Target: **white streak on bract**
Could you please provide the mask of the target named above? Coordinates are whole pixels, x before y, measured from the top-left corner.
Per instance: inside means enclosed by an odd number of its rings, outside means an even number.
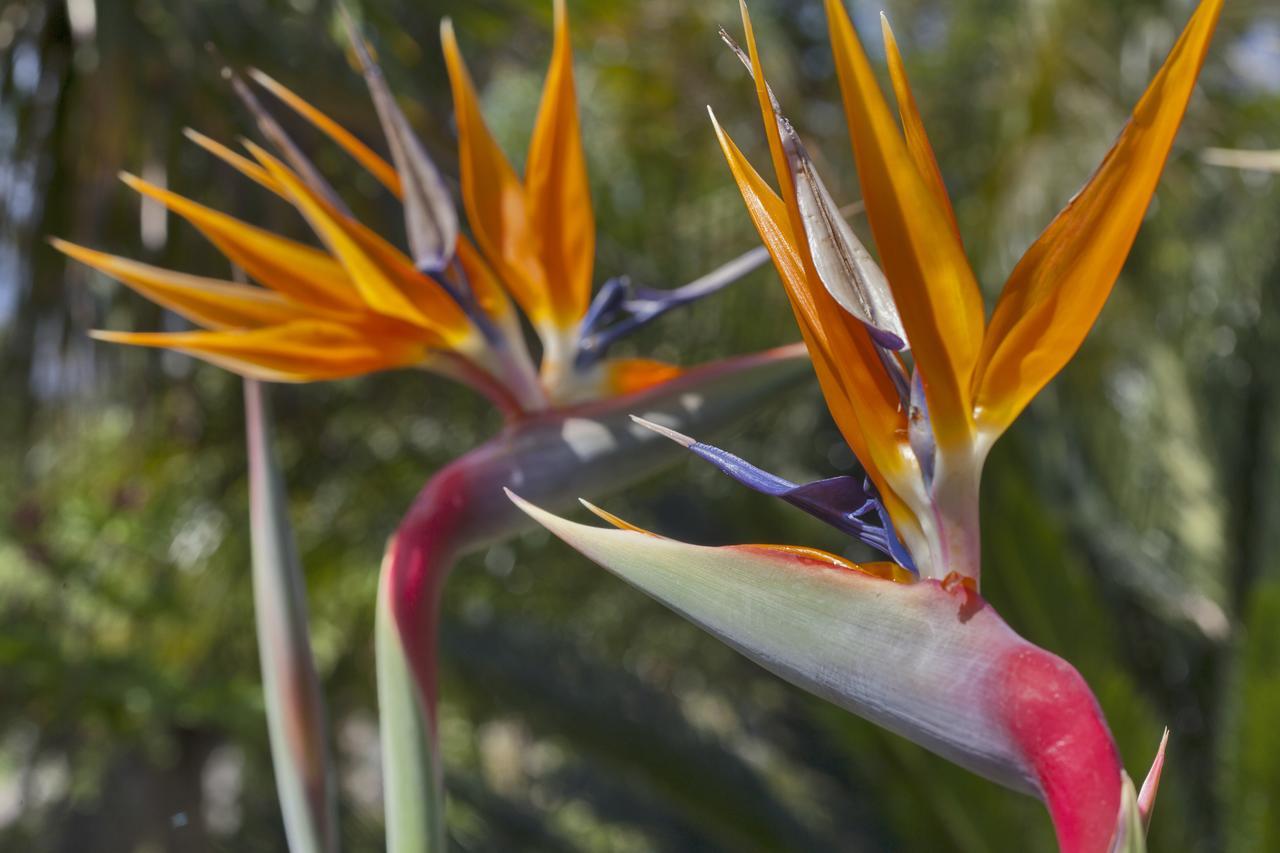
[[[609,429],[598,421],[581,418],[567,418],[561,426],[561,437],[576,458],[582,461],[596,458],[612,450],[617,443]]]

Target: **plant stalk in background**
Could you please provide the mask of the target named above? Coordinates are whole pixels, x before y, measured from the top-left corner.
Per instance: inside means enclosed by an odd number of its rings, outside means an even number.
[[[987,778],[1045,801],[1064,853],[1143,849],[1142,826],[1152,807],[1163,751],[1139,795],[1132,790],[1098,702],[1072,665],[1015,634],[980,594],[978,494],[982,466],[994,441],[1077,351],[1121,270],[1160,176],[1219,16],[1222,0],[1203,0],[1099,169],[1017,263],[989,320],[891,31],[882,18],[886,53],[901,124],[895,121],[844,7],[826,0],[832,45],[868,217],[883,270],[839,215],[807,151],[765,81],[749,17],[742,8],[747,51],[727,39],[752,74],[779,191],[775,192],[717,124],[716,131],[744,201],[784,283],[834,419],[867,476],[841,476],[806,484],[791,483],[650,418],[638,419],[751,488],[782,498],[883,553],[883,561],[856,565],[833,555],[794,546],[698,547],[660,538],[596,509],[620,530],[604,530],[565,521],[519,498],[522,507],[568,543],[778,674]]]
[[[308,635],[305,584],[289,519],[285,486],[274,449],[274,438],[266,388],[256,380],[244,379],[246,430],[249,470],[253,595],[264,695],[276,785],[290,850],[311,853],[335,853],[338,849],[336,775],[327,740],[325,705]]]

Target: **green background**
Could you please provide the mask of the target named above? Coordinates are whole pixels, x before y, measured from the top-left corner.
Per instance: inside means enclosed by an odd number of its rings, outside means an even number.
[[[147,218],[114,173],[125,168],[280,232],[303,236],[301,219],[182,140],[184,125],[228,141],[251,130],[206,48],[267,71],[373,142],[381,137],[326,0],[0,0],[0,849],[41,851],[282,850],[252,632],[240,387],[236,377],[179,356],[93,344],[86,329],[178,329],[175,318],[51,251],[48,234],[183,270],[225,276],[225,263],[181,220]],[[1109,303],[1080,353],[992,453],[983,488],[984,592],[1021,633],[1075,663],[1098,694],[1132,776],[1142,778],[1166,723],[1174,733],[1150,842],[1156,851],[1280,850],[1280,185],[1280,178],[1205,165],[1206,146],[1280,148],[1280,9],[1268,0],[1231,0],[1149,216]],[[1052,827],[1039,803],[994,787],[777,680],[539,532],[463,561],[444,598],[442,735],[450,786],[450,836],[462,850],[1052,850]],[[1021,251],[1091,173],[1191,11],[1184,0],[885,0],[989,305]],[[578,82],[599,232],[597,279],[623,272],[650,286],[678,285],[754,244],[755,236],[712,136],[706,104],[757,163],[765,156],[750,84],[715,30],[741,31],[734,2],[572,0]],[[385,538],[429,473],[496,430],[499,418],[468,392],[411,371],[276,392],[283,455],[308,582],[315,643],[340,763],[345,849],[381,847],[371,629],[376,568]],[[451,106],[436,34],[440,17],[452,15],[494,129],[517,165],[529,134],[550,47],[550,3],[381,0],[355,4],[414,123],[446,173],[456,175]],[[746,492],[693,460],[603,504],[624,517],[692,542],[776,541],[845,550],[843,538],[780,503]],[[753,9],[770,78],[841,202],[858,196],[819,2],[756,2]],[[777,277],[767,269],[711,300],[663,319],[620,350],[690,363],[797,338]],[[722,445],[795,480],[825,476],[853,466],[812,383],[721,437]],[[398,212],[370,179],[315,135],[288,124],[365,220],[399,239]],[[857,0],[853,16],[879,59],[878,5]]]

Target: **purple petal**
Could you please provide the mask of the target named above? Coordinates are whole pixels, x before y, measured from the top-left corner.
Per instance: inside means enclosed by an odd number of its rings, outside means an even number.
[[[733,454],[642,418],[632,415],[632,420],[671,439],[712,464],[739,483],[761,493],[779,498],[841,531],[882,552],[904,567],[915,570],[910,556],[900,543],[873,486],[866,479],[843,475],[799,485],[762,469]],[[862,517],[873,513],[875,521],[866,521]]]
[[[580,326],[580,341],[577,359],[579,367],[586,367],[599,360],[613,343],[671,310],[713,294],[763,266],[770,259],[767,250],[758,245],[688,284],[669,290],[634,286],[626,275],[607,280],[593,300]]]

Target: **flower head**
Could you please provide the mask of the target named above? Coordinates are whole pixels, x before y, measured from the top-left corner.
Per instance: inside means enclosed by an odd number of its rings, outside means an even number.
[[[870,479],[869,494],[886,512],[876,539],[905,545],[907,556],[882,550],[927,578],[979,578],[977,495],[982,464],[993,443],[1078,349],[1117,278],[1150,200],[1195,83],[1221,4],[1216,0],[1202,3],[1098,171],[1033,244],[1013,270],[988,322],[976,280],[967,260],[955,216],[887,20],[882,19],[886,52],[901,123],[895,122],[843,6],[827,0],[833,48],[867,214],[883,266],[882,270],[847,223],[833,213],[833,203],[807,152],[764,79],[750,19],[743,10],[747,52],[734,47],[754,78],[780,194],[771,188],[717,123],[716,130],[736,182],[787,290],[833,417]],[[824,497],[821,511],[846,518],[862,506],[861,495]]]
[[[625,279],[610,280],[592,301],[595,230],[577,107],[567,15],[562,0],[555,3],[555,43],[522,179],[489,133],[450,22],[443,23],[442,36],[457,118],[462,199],[471,236],[464,233],[444,182],[398,105],[363,41],[348,18],[353,49],[370,91],[391,155],[391,163],[295,93],[259,70],[248,72],[252,81],[329,136],[403,203],[408,253],[354,218],[340,197],[239,76],[226,72],[275,153],[246,140],[247,157],[192,130],[188,138],[292,206],[303,216],[321,245],[314,247],[273,234],[129,174],[121,176],[127,185],[189,221],[255,284],[201,277],[159,268],[57,240],[55,247],[192,321],[201,328],[177,333],[95,332],[102,340],[179,350],[253,378],[292,382],[334,379],[399,367],[425,368],[473,385],[512,415],[635,391],[675,377],[680,368],[648,359],[604,359],[612,340],[675,306],[716,290],[767,260],[755,251],[683,289],[660,291],[632,287]],[[541,366],[534,368],[513,299],[541,337]]]
[[[753,489],[777,496],[884,553],[886,560],[859,565],[815,549],[784,545],[694,546],[655,536],[592,506],[616,531],[570,523],[516,497],[518,504],[563,540],[784,677],[989,778],[1046,800],[1064,852],[1097,853],[1133,840],[1133,829],[1150,810],[1163,752],[1140,796],[1134,793],[1093,693],[1071,664],[1015,634],[979,595],[978,483],[990,445],[1078,349],[1123,265],[1169,152],[1220,12],[1221,0],[1203,0],[1100,168],[1019,261],[988,321],[947,194],[888,25],[884,25],[887,58],[902,124],[895,122],[847,14],[837,0],[826,0],[832,43],[866,209],[883,269],[839,215],[810,158],[764,79],[750,20],[743,7],[747,51],[736,49],[753,76],[779,192],[775,192],[718,125],[716,131],[744,201],[785,286],[831,413],[867,475],[795,484],[660,424],[639,419]]]

